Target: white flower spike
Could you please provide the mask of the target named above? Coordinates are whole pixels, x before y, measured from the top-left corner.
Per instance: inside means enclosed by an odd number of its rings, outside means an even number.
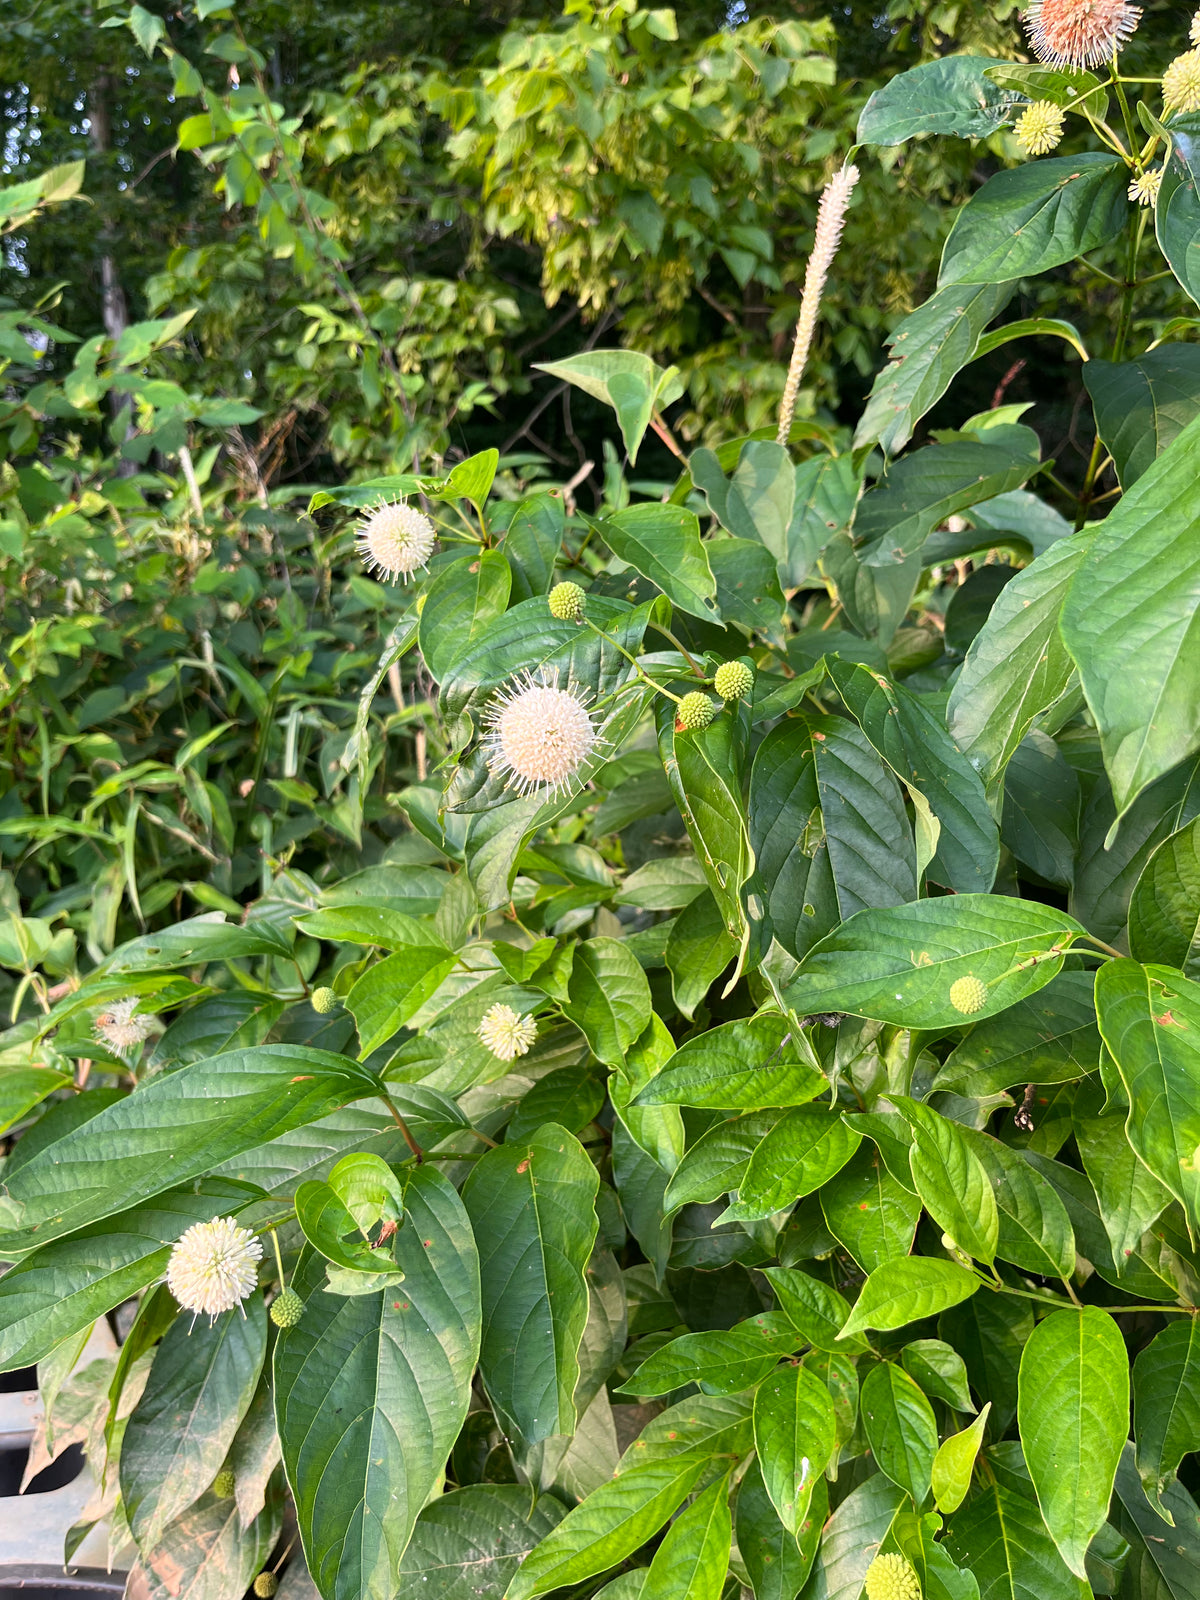
[[[527,1054],[537,1037],[537,1025],[533,1018],[520,1016],[514,1009],[506,1004],[496,1004],[486,1012],[477,1030],[478,1036],[489,1051],[499,1059],[507,1062]]]
[[[131,1054],[147,1040],[156,1029],[153,1016],[135,1014],[139,999],[135,996],[121,999],[109,1005],[94,1018],[93,1033],[117,1054],[124,1055]]]
[[[403,502],[385,502],[371,511],[359,528],[356,541],[359,553],[368,571],[377,573],[388,581],[404,581],[426,565],[436,543],[436,531],[428,517]]]
[[[547,791],[546,798],[568,791],[580,768],[598,745],[597,733],[586,705],[587,691],[572,684],[560,689],[557,672],[543,668],[539,676],[528,673],[498,693],[486,710],[484,747],[490,771],[523,797],[541,789]]]
[[[257,1286],[257,1263],[262,1259],[262,1244],[249,1230],[238,1225],[229,1216],[195,1224],[186,1231],[172,1249],[165,1279],[170,1292],[184,1309],[209,1316],[210,1320],[240,1304]]]

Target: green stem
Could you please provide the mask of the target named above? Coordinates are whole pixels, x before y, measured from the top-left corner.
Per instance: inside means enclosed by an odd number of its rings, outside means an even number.
[[[666,626],[654,622],[652,625],[656,631],[668,640],[683,656],[687,662],[690,669],[694,675],[703,679],[704,676],[700,668],[686,648]]]
[[[286,1279],[283,1266],[280,1248],[276,1230],[272,1226],[270,1233],[277,1265],[281,1290],[286,1288]]]
[[[412,1154],[417,1164],[422,1164],[424,1157],[424,1153],[416,1141],[404,1119],[386,1091],[381,1091],[381,1097],[388,1108],[393,1118]]]
[[[1081,936],[1096,946],[1108,956],[1115,959],[1125,959],[1121,952],[1110,945],[1089,933]]]
[[[600,628],[585,615],[582,620],[596,635],[610,645],[631,664],[638,678],[654,690],[673,701],[677,705],[681,703],[681,697],[675,695],[656,683],[645,673],[636,657]]]

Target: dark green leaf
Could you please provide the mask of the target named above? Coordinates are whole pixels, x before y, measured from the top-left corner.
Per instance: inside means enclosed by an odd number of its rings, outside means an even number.
[[[1041,731],[1031,728],[1012,756],[1006,772],[1001,837],[1016,858],[1044,881],[1069,889],[1073,885],[1080,821],[1080,788],[1078,776],[1065,760],[1054,741]]]
[[[1020,1367],[1019,1422],[1023,1451],[1048,1530],[1066,1564],[1077,1577],[1084,1578],[1087,1547],[1104,1522],[1122,1447],[1128,1433],[1129,1383],[1128,1356],[1114,1319],[1092,1306],[1053,1313],[1037,1326],[1024,1348]]]
[[[821,1188],[849,1162],[861,1142],[861,1136],[849,1128],[835,1109],[799,1108],[788,1111],[766,1135],[753,1154],[738,1189],[738,1197],[725,1214],[725,1220],[751,1221],[771,1216],[796,1200]]]
[[[951,1557],[974,1573],[980,1587],[981,1600],[1087,1600],[1092,1591],[1066,1568],[1047,1531],[1035,1500],[993,1482],[980,1486],[963,1509],[951,1521],[945,1543]]]
[[[860,487],[860,474],[856,472],[852,454],[848,451],[838,456],[818,455],[797,464],[795,471],[795,496],[792,520],[787,533],[786,560],[780,563],[784,582],[788,588],[801,585],[811,572],[832,538],[849,524]]]
[[[1120,1593],[1132,1600],[1197,1600],[1200,1595],[1200,1510],[1190,1493],[1180,1484],[1174,1483],[1162,1494],[1162,1503],[1174,1519],[1174,1532],[1165,1535],[1164,1525],[1147,1501],[1134,1466],[1133,1447],[1126,1445],[1117,1474],[1112,1519],[1114,1527],[1131,1545]]]
[[[440,680],[458,656],[465,652],[489,624],[502,615],[507,607],[512,583],[510,564],[500,552],[487,550],[461,557],[438,570],[426,591],[418,629],[418,644],[425,663],[434,678]]]
[[[821,1209],[830,1232],[848,1251],[867,1274],[886,1263],[908,1255],[921,1211],[920,1200],[892,1177],[876,1149],[861,1146],[849,1163],[820,1190]]]
[[[531,1444],[554,1435],[574,1433],[576,1421],[574,1394],[579,1374],[578,1351],[588,1313],[588,1293],[584,1273],[598,1231],[594,1203],[600,1179],[577,1140],[564,1129],[549,1123],[528,1140],[489,1151],[474,1166],[463,1191],[463,1203],[472,1222],[479,1251],[483,1304],[481,1376],[505,1429]]]
[[[803,1365],[781,1366],[759,1386],[754,1403],[754,1443],[767,1492],[784,1526],[795,1537],[806,1520],[815,1483],[829,1463],[834,1449],[836,1425],[833,1403],[823,1382]]]
[[[1172,117],[1172,138],[1169,157],[1165,163],[1155,209],[1156,234],[1163,253],[1180,284],[1194,301],[1200,302],[1200,258],[1197,251],[1197,238],[1200,233],[1200,205],[1196,185],[1197,165],[1194,142],[1199,129],[1194,114]]]
[[[932,1408],[919,1387],[909,1375],[890,1362],[880,1362],[868,1374],[862,1388],[861,1409],[864,1427],[871,1450],[881,1470],[909,1494],[919,1509],[930,1492],[932,1468],[938,1445],[937,1427]]]
[[[347,1298],[324,1291],[324,1259],[312,1251],[302,1257],[294,1285],[307,1303],[300,1325],[279,1334],[274,1361],[277,1422],[309,1571],[325,1600],[358,1600],[365,1592],[395,1594],[404,1551],[415,1522],[438,1478],[467,1410],[478,1349],[481,1318],[477,1256],[468,1218],[455,1191],[441,1174],[426,1166],[414,1169],[406,1188],[406,1218],[395,1238],[396,1260],[406,1279],[399,1288]]]
[[[904,1492],[881,1473],[873,1473],[843,1501],[824,1528],[815,1565],[803,1600],[860,1600],[867,1570],[878,1552],[904,1500]]]
[[[537,494],[521,502],[508,525],[503,545],[512,573],[511,599],[514,604],[532,597],[546,594],[552,586],[555,564],[561,545],[565,517],[561,498],[548,494]]]
[[[954,1090],[965,1096],[982,1097],[1023,1083],[1049,1084],[1076,1079],[1095,1069],[1100,1047],[1093,997],[1093,975],[1085,971],[1063,972],[1038,993],[977,1024],[949,1056],[936,1080],[936,1089]]]
[[[1200,978],[1200,817],[1164,840],[1149,858],[1132,892],[1128,914],[1129,944],[1132,955],[1140,961],[1153,961],[1182,970],[1189,978]]]
[[[676,1169],[667,1187],[664,1202],[671,1211],[689,1203],[713,1201],[738,1187],[751,1155],[764,1136],[779,1119],[780,1111],[754,1113],[720,1122],[701,1136],[688,1150]]]
[[[419,1515],[401,1565],[399,1594],[417,1586],[426,1600],[476,1600],[481,1591],[501,1596],[525,1555],[556,1526],[564,1514],[562,1504],[551,1495],[532,1496],[529,1488],[486,1483],[460,1488],[434,1498]]]
[[[1128,216],[1126,163],[1119,157],[1105,153],[1095,152],[1041,160],[996,173],[976,192],[958,214],[943,251],[939,287],[949,283],[1004,282],[1045,272],[1109,242],[1121,232]]]
[[[506,1143],[518,1143],[535,1133],[544,1123],[553,1122],[576,1134],[594,1119],[603,1105],[605,1097],[604,1078],[595,1066],[571,1065],[549,1073],[524,1095],[505,1132]]]
[[[666,945],[665,961],[672,978],[672,993],[678,1010],[690,1019],[712,985],[738,955],[739,943],[728,933],[721,910],[710,890],[705,889],[673,921]]]
[[[1138,1472],[1149,1500],[1162,1512],[1162,1494],[1174,1481],[1182,1456],[1200,1449],[1200,1331],[1193,1317],[1185,1316],[1172,1320],[1137,1356],[1133,1368],[1134,1428]]]
[[[961,1024],[966,1014],[951,1003],[950,987],[962,978],[976,979],[988,992],[979,1016],[993,1015],[1041,988],[1059,972],[1066,947],[1084,930],[1074,919],[1040,903],[973,893],[921,901],[893,908],[862,910],[808,952],[784,993],[790,1006],[802,1014],[844,1011],[905,1027],[940,1028]]]
[[[765,1313],[727,1329],[685,1334],[654,1350],[622,1387],[622,1392],[640,1396],[666,1395],[691,1383],[698,1384],[705,1394],[721,1395],[741,1392],[765,1378],[777,1364],[780,1356],[792,1354],[803,1341],[788,1319],[781,1312]]]
[[[268,1317],[260,1294],[252,1293],[240,1307],[224,1313],[209,1325],[193,1326],[196,1319],[185,1314],[175,1320],[158,1348],[145,1388],[126,1425],[120,1452],[120,1494],[131,1530],[142,1549],[154,1549],[168,1525],[202,1496],[221,1466],[253,1398],[266,1353]]]
[[[838,1291],[819,1279],[797,1269],[780,1267],[766,1269],[765,1273],[785,1315],[802,1336],[817,1349],[835,1353],[852,1352],[867,1348],[866,1341],[849,1337],[843,1340],[839,1336],[850,1314],[850,1306]]]
[[[1017,1372],[1023,1346],[1033,1329],[1035,1323],[1029,1304],[1001,1294],[976,1295],[939,1316],[938,1334],[955,1348],[965,1361],[972,1388],[981,1401],[991,1403],[995,1431],[1003,1435],[1016,1412],[1018,1395]]]
[[[594,938],[575,947],[565,1014],[581,1029],[595,1055],[608,1065],[621,1065],[629,1049],[649,1023],[651,1011],[650,991],[645,973],[625,944],[613,938]]]
[[[1135,483],[1101,525],[1070,588],[1062,611],[1062,636],[1078,666],[1085,695],[1096,720],[1119,817],[1143,789],[1200,748],[1200,658],[1194,597],[1200,584],[1200,550],[1190,532],[1200,512],[1200,490],[1193,467],[1200,436],[1200,417],[1195,417]],[[1136,631],[1127,626],[1131,614],[1139,617]]]
[[[997,1256],[1028,1271],[1069,1280],[1076,1267],[1075,1240],[1070,1218],[1062,1201],[1052,1186],[1015,1151],[985,1133],[963,1129],[968,1144],[981,1163],[990,1182],[998,1210]]]
[[[14,1259],[37,1246],[122,1210],[167,1188],[200,1176],[223,1161],[370,1093],[372,1081],[348,1059],[297,1045],[275,1044],[237,1050],[146,1079],[134,1092],[48,1146],[13,1175],[7,1185],[9,1204],[19,1208],[20,1225],[0,1234],[0,1258]]]
[[[1123,1115],[1101,1115],[1102,1094],[1084,1085],[1077,1096],[1072,1109],[1073,1129],[1083,1166],[1095,1192],[1101,1217],[1111,1246],[1114,1263],[1122,1262],[1132,1256],[1145,1232],[1171,1202],[1169,1193],[1149,1169],[1137,1158],[1126,1136]]]
[[[761,543],[743,539],[715,539],[704,545],[716,583],[718,606],[723,620],[776,637],[782,643],[781,627],[785,605],[773,557]]]
[[[741,541],[757,541],[780,566],[785,566],[788,558],[788,535],[797,484],[796,470],[786,448],[773,440],[753,439],[743,444],[732,479],[726,479],[717,455],[704,447],[694,452],[689,463],[693,483],[703,493],[714,516],[728,532]],[[708,545],[710,559],[716,546]]]
[[[667,503],[651,502],[635,504],[596,524],[598,532],[617,557],[658,587],[677,608],[703,619],[716,619],[720,614],[716,600],[717,585],[699,529],[698,519],[692,510]]]
[[[997,63],[983,56],[953,55],[925,63],[895,76],[881,90],[874,91],[860,115],[856,137],[858,144],[893,146],[917,136],[933,134],[982,139],[1004,124],[1011,112],[1014,94],[998,87],[986,74]]]
[[[1097,431],[1112,457],[1121,487],[1128,490],[1200,410],[1200,349],[1192,345],[1170,344],[1155,347],[1136,359],[1116,364],[1096,359],[1084,364],[1082,375],[1095,410]]]
[[[822,1528],[827,1517],[828,1497],[824,1478],[817,1480],[806,1516],[794,1536],[784,1527],[767,1493],[759,1462],[753,1461],[742,1479],[736,1501],[736,1531],[738,1550],[750,1576],[755,1600],[795,1600],[813,1565]]]

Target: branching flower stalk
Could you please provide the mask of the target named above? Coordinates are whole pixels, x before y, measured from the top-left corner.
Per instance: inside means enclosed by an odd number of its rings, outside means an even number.
[[[777,441],[785,446],[789,438],[800,382],[807,363],[826,281],[839,245],[847,209],[855,186],[859,179],[859,169],[852,164],[841,169],[825,187],[819,205],[813,248],[808,261],[792,352],[780,406]]]

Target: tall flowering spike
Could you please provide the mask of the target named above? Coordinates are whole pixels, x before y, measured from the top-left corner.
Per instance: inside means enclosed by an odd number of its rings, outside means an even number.
[[[485,753],[492,775],[505,779],[505,786],[524,796],[542,788],[551,795],[568,791],[580,768],[599,742],[586,704],[587,692],[573,684],[560,688],[557,671],[543,668],[539,675],[528,673],[498,693],[485,711]]]
[[[399,579],[406,582],[410,576],[426,565],[437,540],[432,522],[422,513],[402,502],[389,502],[377,506],[360,525],[356,541],[360,556],[369,571],[376,572],[389,581]]]
[[[1181,55],[1170,62],[1163,75],[1162,86],[1164,109],[1168,114],[1175,112],[1190,112],[1200,109],[1200,48],[1196,48]]]
[[[850,165],[842,168],[826,186],[820,200],[813,248],[808,262],[791,358],[781,401],[777,439],[780,444],[786,444],[789,437],[800,381],[808,359],[822,296],[829,271],[838,248],[849,202],[860,175],[857,167]]]
[[[1106,64],[1123,47],[1137,27],[1142,14],[1141,9],[1122,0],[1032,0],[1025,14],[1025,25],[1034,52],[1042,63],[1055,67],[1079,69]]]
[[[95,1017],[93,1027],[95,1036],[119,1055],[130,1055],[143,1044],[155,1030],[154,1020],[150,1015],[136,1015],[138,997],[127,997],[110,1004]]]
[[[236,1224],[232,1218],[223,1217],[191,1226],[173,1247],[167,1268],[166,1281],[171,1293],[184,1309],[214,1317],[240,1304],[257,1285],[257,1264],[262,1258],[262,1244],[249,1230]]]
[[[507,1004],[498,1004],[491,1007],[484,1015],[477,1030],[478,1036],[489,1051],[500,1060],[511,1061],[528,1053],[536,1039],[538,1030],[533,1017],[523,1017]]]

